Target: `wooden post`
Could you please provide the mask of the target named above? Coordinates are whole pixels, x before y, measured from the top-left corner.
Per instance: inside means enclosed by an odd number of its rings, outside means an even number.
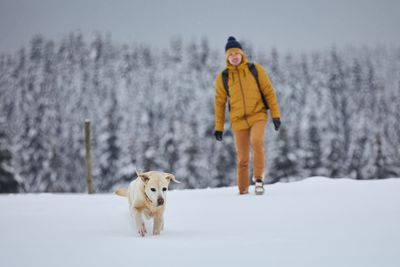
[[[85,149],[86,155],[85,153],[86,166],[86,170],[87,186],[88,194],[92,194],[94,193],[93,188],[92,166],[91,152],[90,135],[91,121],[89,120],[85,120],[85,131],[84,129],[85,135]]]

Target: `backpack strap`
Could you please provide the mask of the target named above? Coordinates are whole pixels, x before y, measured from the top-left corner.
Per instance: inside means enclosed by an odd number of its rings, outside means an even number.
[[[258,77],[258,72],[256,68],[254,63],[248,63],[248,67],[250,71],[254,77],[257,83],[259,91],[261,95],[262,100],[266,110],[270,109],[267,101],[261,89],[261,88]]]
[[[231,110],[230,103],[230,97],[228,83],[229,77],[228,73],[228,69],[226,69],[222,72],[221,76],[222,74],[222,79],[224,87],[225,90],[228,98],[228,108],[229,112]]]

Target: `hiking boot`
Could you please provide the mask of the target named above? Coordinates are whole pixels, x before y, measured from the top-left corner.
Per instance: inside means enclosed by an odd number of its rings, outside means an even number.
[[[259,178],[255,179],[253,179],[255,183],[255,193],[256,195],[260,195],[264,194],[263,180]]]

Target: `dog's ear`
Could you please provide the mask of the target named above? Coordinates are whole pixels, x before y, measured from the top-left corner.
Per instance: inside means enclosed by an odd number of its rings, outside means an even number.
[[[139,177],[142,172],[140,170],[136,169],[135,168],[135,172],[138,177]]]
[[[146,173],[142,173],[136,172],[138,177],[140,177],[141,180],[145,183],[147,183],[148,182],[150,178],[148,174]]]
[[[172,174],[166,173],[165,179],[166,178],[170,183],[171,180],[177,183],[182,183],[180,181],[176,180],[175,176]]]

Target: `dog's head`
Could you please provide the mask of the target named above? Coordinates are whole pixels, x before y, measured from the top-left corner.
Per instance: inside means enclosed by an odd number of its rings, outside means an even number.
[[[145,186],[144,187],[145,194],[151,204],[155,206],[161,206],[165,204],[166,198],[166,194],[168,190],[168,186],[171,181],[178,183],[180,183],[175,177],[173,174],[155,171],[148,171],[150,172],[139,173],[137,172],[138,177],[142,180]]]

